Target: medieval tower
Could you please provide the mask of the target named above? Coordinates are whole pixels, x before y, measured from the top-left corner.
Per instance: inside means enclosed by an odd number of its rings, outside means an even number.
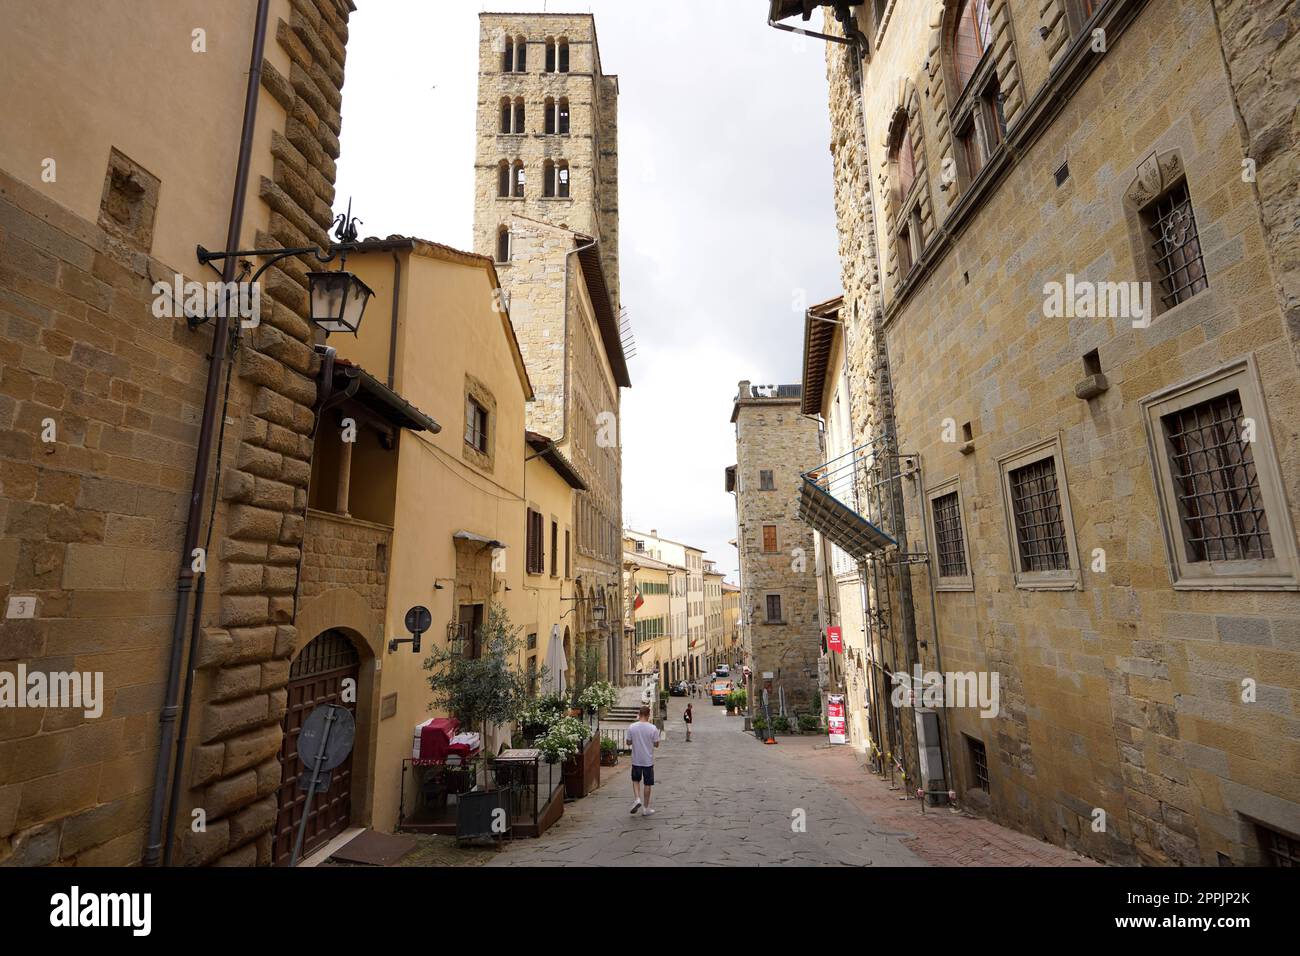
[[[577,531],[565,577],[573,577],[573,624],[562,633],[570,680],[582,684],[598,673],[618,683],[623,678],[622,635],[620,389],[631,386],[622,345],[618,239],[617,77],[602,72],[594,18],[588,14],[481,14],[475,205],[475,251],[494,258],[536,399],[526,413],[529,431],[550,440],[571,460],[587,487],[576,498],[573,526]]]

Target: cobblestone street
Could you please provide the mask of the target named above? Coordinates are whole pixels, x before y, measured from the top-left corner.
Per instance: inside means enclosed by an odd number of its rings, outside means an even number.
[[[463,859],[471,866],[486,854],[488,866],[871,865],[896,866],[957,865],[1091,865],[1076,855],[985,821],[937,809],[921,815],[917,801],[901,801],[898,793],[860,767],[848,747],[829,748],[823,737],[782,737],[777,746],[765,746],[741,730],[742,720],[699,700],[692,743],[685,742],[681,714],[686,701],[672,699],[665,740],[656,756],[655,816],[630,815],[629,757],[622,755],[618,767],[602,769],[602,788],[582,801],[567,803],[563,819],[539,840],[516,841],[501,852],[477,851]],[[798,833],[792,826],[796,809],[805,811],[806,830]],[[433,866],[453,862],[447,858],[434,858]]]

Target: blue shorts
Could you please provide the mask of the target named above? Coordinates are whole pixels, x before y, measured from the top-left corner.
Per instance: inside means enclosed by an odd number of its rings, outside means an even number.
[[[644,767],[633,765],[631,769],[631,778],[632,782],[643,782],[645,786],[654,786],[654,767],[650,766]]]

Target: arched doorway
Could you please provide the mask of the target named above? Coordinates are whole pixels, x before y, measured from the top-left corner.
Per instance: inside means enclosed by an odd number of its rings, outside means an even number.
[[[315,708],[328,703],[343,705],[357,717],[357,700],[360,683],[360,657],[350,638],[341,630],[326,630],[306,645],[291,666],[287,708],[283,723],[284,733],[279,757],[282,765],[282,780],[278,793],[278,809],[272,854],[274,865],[283,866],[289,863],[306,800],[298,782],[305,768],[297,753],[297,742],[303,723]],[[304,858],[344,830],[351,821],[352,761],[350,757],[332,773],[329,789],[313,799],[301,854]],[[344,691],[350,686],[351,690],[344,700]]]

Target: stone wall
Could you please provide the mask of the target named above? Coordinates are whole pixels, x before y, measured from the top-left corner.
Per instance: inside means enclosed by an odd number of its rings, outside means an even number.
[[[1293,347],[1300,357],[1300,191],[1295,187],[1300,178],[1300,24],[1300,7],[1288,0],[1216,0],[1213,4],[1237,114],[1246,132],[1246,157],[1254,162],[1258,198],[1271,261]]]
[[[741,563],[742,612],[755,688],[755,707],[761,707],[762,673],[772,671],[771,709],[775,714],[778,704],[777,689],[783,689],[788,711],[808,711],[818,696],[818,662],[821,644],[817,594],[816,555],[813,531],[796,517],[801,475],[824,462],[818,423],[801,415],[799,398],[761,398],[752,394],[748,381],[741,384],[736,406],[738,543]],[[782,622],[767,624],[766,595],[781,596]],[[764,526],[776,527],[776,551],[764,553]],[[765,469],[773,472],[774,491],[760,489],[760,474]]]
[[[43,670],[102,671],[107,698],[103,716],[92,721],[67,711],[5,710],[0,718],[0,828],[0,860],[13,864],[125,865],[139,863],[145,839],[179,563],[213,326],[190,332],[182,318],[156,317],[152,284],[190,268],[189,278],[206,279],[195,266],[151,259],[149,230],[128,230],[112,210],[96,224],[77,217],[19,181],[0,175],[0,307],[4,320],[0,405],[5,434],[0,452],[0,517],[6,530],[0,554],[0,599],[26,593],[38,598],[35,620],[4,623],[0,658]],[[260,326],[245,331],[236,353],[207,577],[203,635],[187,755],[181,816],[204,809],[206,830],[183,829],[177,859],[184,864],[269,862],[289,661],[298,640],[292,621],[311,455],[317,364],[306,314],[306,265],[289,260],[264,276]],[[271,24],[275,41],[291,63],[288,77],[265,61],[262,84],[286,113],[263,104],[258,128],[270,131],[273,174],[251,184],[246,222],[266,222],[258,246],[326,244],[330,222],[349,5],[338,0],[290,0]],[[153,202],[186,189],[186,182],[166,182]],[[52,442],[39,440],[47,417],[58,427]]]
[[[931,620],[928,569],[916,567],[914,585],[923,665],[1000,675],[1000,714],[987,720],[968,708],[946,711],[946,753],[962,800],[979,807],[967,737],[988,748],[991,815],[1038,836],[1117,863],[1259,862],[1255,823],[1300,833],[1300,755],[1294,743],[1300,603],[1294,590],[1173,588],[1140,399],[1247,354],[1256,362],[1292,526],[1300,478],[1295,355],[1283,312],[1293,300],[1269,262],[1287,269],[1293,152],[1271,145],[1292,136],[1294,13],[1271,17],[1256,4],[1221,4],[1228,69],[1210,0],[1115,1],[1106,7],[1107,53],[1093,58],[1065,40],[1059,2],[999,5],[1021,79],[1023,104],[1008,121],[1010,149],[940,212],[914,274],[884,306],[883,325],[890,380],[853,304],[875,297],[875,224],[856,149],[883,150],[899,91],[913,82],[922,93],[921,122],[934,139],[947,117],[933,82],[943,53],[924,26],[938,26],[943,6],[897,10],[865,71],[866,137],[858,139],[860,99],[845,94],[851,79],[838,46],[829,55],[837,206],[840,219],[855,433],[868,437],[892,393],[901,451],[917,454],[920,471],[906,482],[907,531],[916,552],[928,538],[923,491],[954,478],[962,492],[974,590],[937,592],[938,622]],[[1091,281],[1147,280],[1143,226],[1130,194],[1145,159],[1175,151],[1189,185],[1210,288],[1135,329],[1128,317],[1048,319],[1044,311],[1044,285],[1070,274]],[[1029,444],[1059,440],[1062,482],[1073,504],[1078,585],[1063,591],[1022,587],[1011,551],[999,460]],[[1109,389],[1086,401],[1074,393],[1095,348]],[[1242,160],[1252,149],[1261,156],[1259,190],[1241,180]],[[932,158],[917,170],[939,190],[943,167]],[[1257,681],[1258,698],[1242,700],[1243,680]],[[972,427],[973,447],[962,454],[963,423]],[[1053,176],[1068,159],[1068,175],[1058,184]]]

